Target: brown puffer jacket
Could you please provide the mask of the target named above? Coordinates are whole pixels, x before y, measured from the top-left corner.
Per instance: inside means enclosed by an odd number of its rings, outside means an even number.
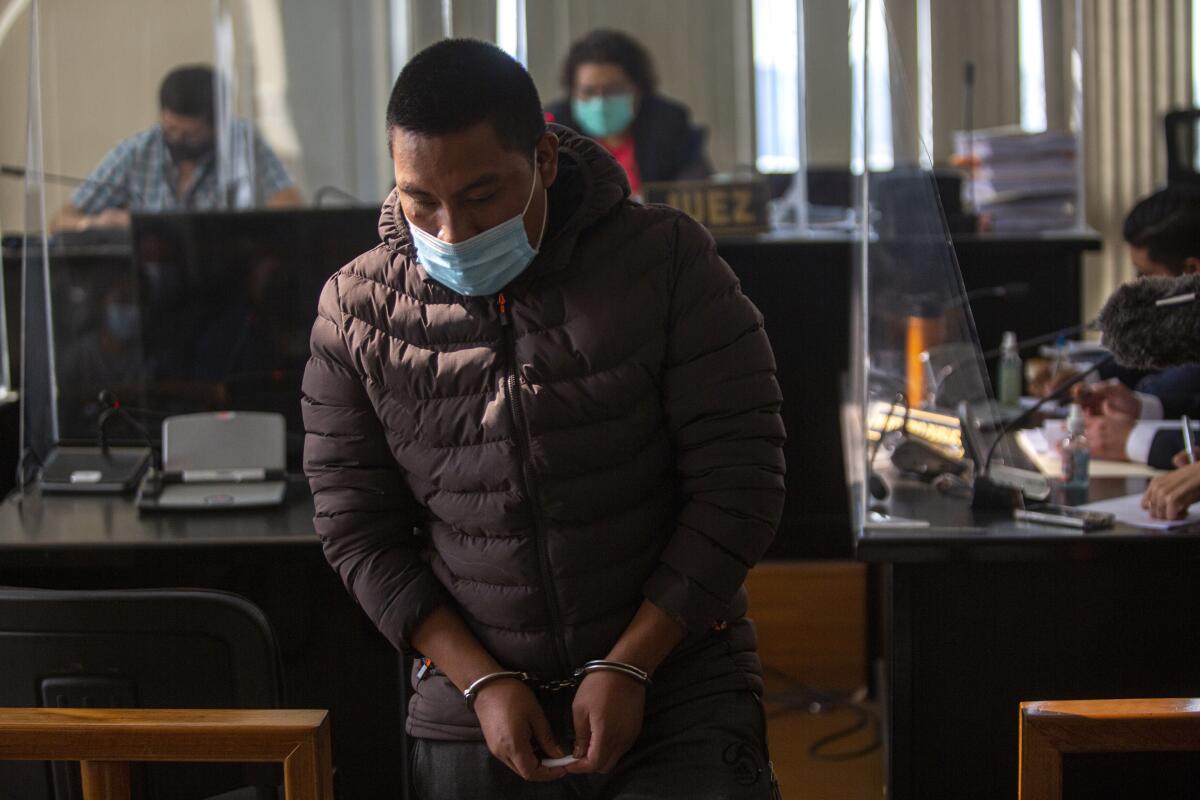
[[[676,210],[632,203],[622,169],[598,144],[556,126],[561,141],[559,176],[550,191],[550,225],[539,256],[504,292],[507,307],[502,315],[497,297],[462,297],[431,280],[418,263],[395,192],[382,207],[382,244],[332,275],[321,296],[303,387],[305,465],[316,508],[315,526],[328,559],[362,607],[395,646],[408,651],[414,626],[440,604],[451,604],[501,665],[557,680],[590,659],[604,658],[646,597],[688,628],[689,636],[657,671],[647,708],[730,688],[761,689],[753,630],[745,618],[744,575],[772,540],[784,497],[780,394],[763,322],[703,228]],[[478,722],[449,680],[436,671],[418,682],[409,715],[409,731],[430,738],[479,739]]]

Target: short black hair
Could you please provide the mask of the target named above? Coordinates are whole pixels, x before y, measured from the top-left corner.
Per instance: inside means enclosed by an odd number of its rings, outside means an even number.
[[[214,91],[214,73],[211,67],[201,64],[176,67],[164,79],[160,87],[159,98],[160,109],[169,111],[184,116],[202,118],[212,125],[215,118]]]
[[[644,96],[654,93],[657,85],[657,77],[650,54],[643,45],[631,36],[620,31],[609,29],[595,29],[572,44],[565,60],[561,77],[562,87],[569,94],[573,93],[578,68],[586,63],[614,64],[623,70]]]
[[[515,152],[526,152],[532,161],[532,150],[547,129],[541,102],[534,82],[522,65],[495,45],[472,39],[446,39],[427,47],[409,61],[395,82],[386,111],[389,148],[393,129],[398,129],[426,136],[437,136],[464,130],[484,121],[490,121],[503,148]]]
[[[1200,192],[1194,189],[1169,187],[1145,197],[1133,207],[1124,221],[1123,237],[1129,245],[1146,249],[1150,259],[1167,267],[1176,275],[1182,274],[1186,258],[1200,258]]]

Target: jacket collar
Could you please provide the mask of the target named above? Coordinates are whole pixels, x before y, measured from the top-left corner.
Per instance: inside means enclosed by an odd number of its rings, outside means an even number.
[[[622,167],[601,145],[560,125],[550,124],[548,129],[559,137],[559,175],[549,192],[548,231],[536,258],[518,280],[524,280],[558,271],[568,264],[579,234],[609,212],[629,196],[630,190],[627,178]],[[407,221],[403,214],[398,198],[398,190],[394,188],[382,206],[378,228],[381,239],[389,250],[407,257],[418,270],[423,281],[431,281],[418,262]],[[565,214],[562,205],[575,203],[574,209]]]

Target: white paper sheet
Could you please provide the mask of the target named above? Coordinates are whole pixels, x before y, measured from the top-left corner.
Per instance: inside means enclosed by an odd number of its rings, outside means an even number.
[[[1141,507],[1142,494],[1132,494],[1121,497],[1080,506],[1081,509],[1113,513],[1118,522],[1142,528],[1158,530],[1170,530],[1200,522],[1200,512],[1190,511],[1184,520],[1164,520],[1152,518],[1149,513]]]
[[[1018,444],[1022,450],[1038,467],[1045,476],[1053,478],[1061,478],[1061,459],[1055,444],[1065,436],[1065,424],[1057,420],[1046,421],[1043,429],[1031,429],[1018,431],[1016,436]],[[1089,476],[1093,478],[1122,477],[1152,477],[1163,472],[1144,464],[1093,459],[1089,468]]]

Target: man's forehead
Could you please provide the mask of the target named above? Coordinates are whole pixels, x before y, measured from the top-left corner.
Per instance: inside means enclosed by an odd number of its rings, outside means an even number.
[[[520,155],[507,150],[501,146],[490,123],[484,122],[470,128],[441,135],[427,135],[400,129],[392,131],[392,154],[398,182],[427,182],[432,179],[470,182],[488,173],[503,174],[520,167],[522,160]]]

